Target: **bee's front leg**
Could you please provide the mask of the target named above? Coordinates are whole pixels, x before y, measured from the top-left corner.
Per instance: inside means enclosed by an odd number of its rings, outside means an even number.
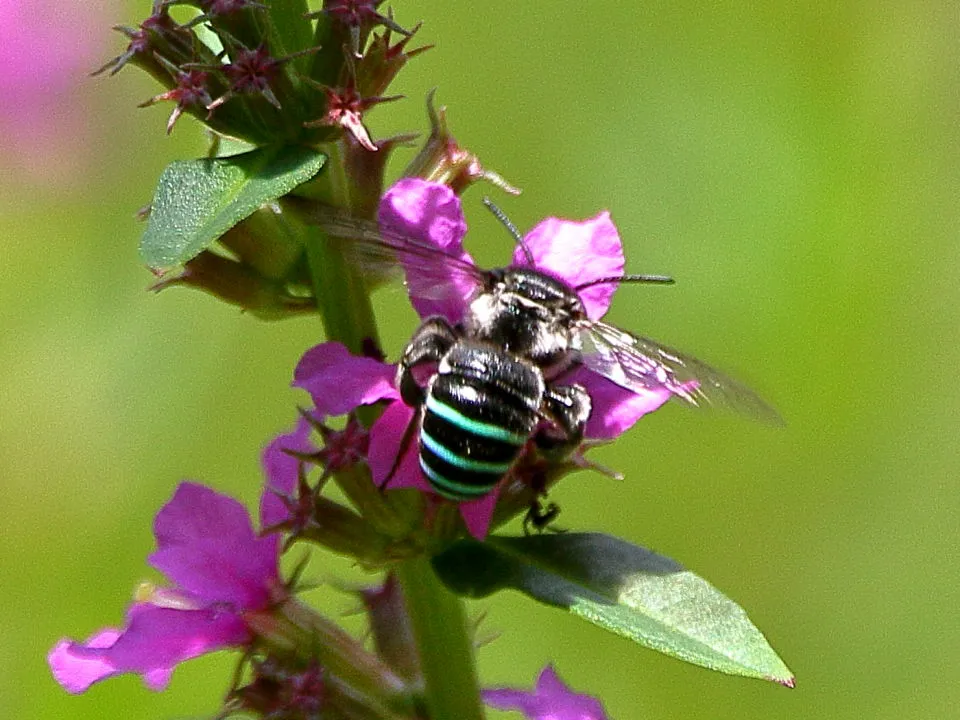
[[[438,363],[457,341],[458,337],[456,332],[446,319],[437,316],[426,319],[405,347],[399,362],[396,381],[404,402],[411,407],[418,407],[423,404],[425,393],[424,389],[425,383],[422,378],[418,379],[418,370],[423,370],[425,366]]]

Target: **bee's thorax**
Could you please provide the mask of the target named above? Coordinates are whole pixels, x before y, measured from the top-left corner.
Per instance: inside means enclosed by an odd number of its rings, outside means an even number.
[[[507,269],[493,276],[491,287],[472,301],[465,322],[465,328],[468,335],[502,348],[508,352],[527,359],[541,367],[553,366],[570,351],[575,322],[583,316],[583,306],[577,294],[563,283],[536,271],[525,269]]]

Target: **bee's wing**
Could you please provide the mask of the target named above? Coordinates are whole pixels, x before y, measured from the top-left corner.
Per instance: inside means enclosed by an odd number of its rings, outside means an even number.
[[[482,286],[485,276],[484,271],[465,258],[445,251],[435,245],[374,222],[355,218],[330,210],[311,208],[311,218],[329,237],[342,242],[346,256],[360,268],[364,275],[380,281],[406,270],[406,283],[411,297],[442,302],[462,302],[464,287],[470,295]]]
[[[650,339],[636,336],[602,322],[592,322],[583,324],[580,335],[582,343],[580,362],[585,366],[621,386],[638,392],[654,389],[665,389],[675,396],[693,406],[713,405],[724,407],[749,417],[771,424],[783,424],[779,414],[752,390],[709,365]]]

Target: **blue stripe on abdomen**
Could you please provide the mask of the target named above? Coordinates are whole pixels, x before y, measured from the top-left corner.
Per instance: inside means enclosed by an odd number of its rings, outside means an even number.
[[[490,439],[516,446],[522,446],[528,438],[524,435],[512,431],[491,423],[484,422],[467,417],[450,405],[439,400],[431,392],[426,401],[426,409],[440,417],[464,431],[483,438]]]

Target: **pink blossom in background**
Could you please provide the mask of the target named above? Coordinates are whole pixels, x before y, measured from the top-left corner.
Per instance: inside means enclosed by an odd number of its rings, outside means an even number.
[[[88,125],[96,98],[96,81],[89,76],[115,49],[111,31],[112,19],[120,15],[120,3],[115,0],[101,0],[77,2],[48,0],[0,0],[0,121],[0,169],[16,171],[20,179],[56,180],[65,176],[63,170],[87,154]]]

